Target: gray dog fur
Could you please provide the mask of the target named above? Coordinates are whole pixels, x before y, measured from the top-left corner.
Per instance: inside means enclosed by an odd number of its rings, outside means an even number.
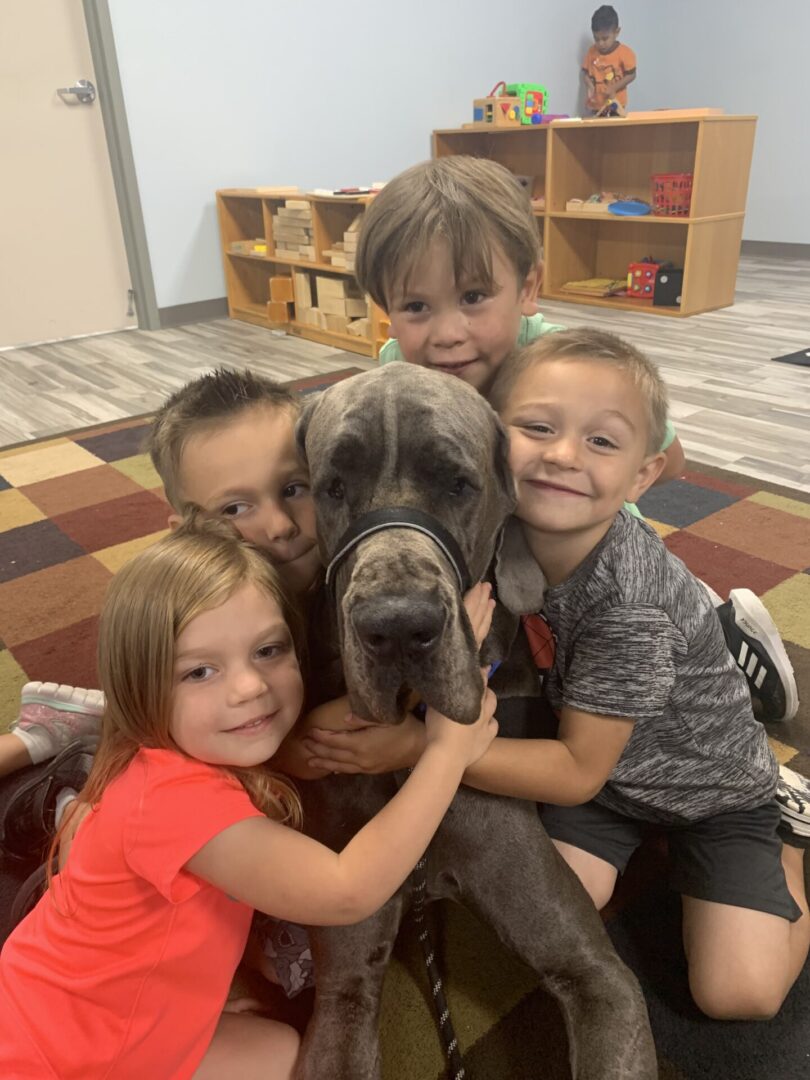
[[[589,898],[549,841],[532,803],[489,795],[462,786],[431,845],[428,857],[428,900],[447,898],[462,903],[494,928],[505,945],[530,965],[560,1002],[568,1031],[572,1074],[578,1080],[652,1080],[658,1074],[645,1003],[636,979],[619,959]],[[503,522],[515,503],[505,433],[491,408],[477,393],[456,379],[404,364],[395,364],[339,383],[306,405],[296,435],[308,462],[316,504],[322,556],[326,562],[347,526],[368,510],[409,505],[431,513],[456,537],[475,581],[486,576]],[[401,720],[406,687],[452,718],[471,723],[479,707],[479,657],[450,564],[430,539],[410,530],[388,530],[365,539],[339,567],[335,587],[338,640],[352,709],[361,716],[392,724]],[[412,899],[410,881],[373,917],[351,927],[310,929],[317,983],[315,1012],[306,1034],[296,1080],[381,1080],[378,1025],[382,981],[400,923]],[[308,832],[338,851],[385,803],[397,788],[395,776],[334,776],[302,785]],[[407,641],[382,662],[370,647],[363,626],[372,610],[375,630],[387,625],[396,643],[401,614],[412,600],[419,611],[432,607],[431,624],[441,626],[438,642],[424,659],[408,658]],[[536,685],[536,676],[525,670],[525,649],[518,664],[504,664],[498,700]],[[505,627],[517,646],[516,621],[502,612],[486,645],[497,654]],[[311,675],[322,699],[340,693],[319,664]]]

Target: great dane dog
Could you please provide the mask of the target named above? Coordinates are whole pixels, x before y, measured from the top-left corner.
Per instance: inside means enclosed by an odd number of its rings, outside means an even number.
[[[485,399],[457,379],[400,363],[345,380],[306,405],[296,435],[310,468],[322,555],[329,568],[326,587],[334,596],[339,651],[352,708],[359,717],[392,724],[400,722],[412,691],[441,712],[464,724],[477,718],[480,701],[479,655],[462,603],[462,587],[487,575],[503,523],[515,503],[505,433]],[[533,804],[461,787],[428,852],[427,898],[457,900],[494,928],[504,944],[531,966],[561,1005],[568,1032],[572,1075],[580,1080],[656,1077],[657,1069],[646,1009],[637,981],[616,954],[590,899],[549,841]],[[353,927],[311,929],[316,975],[316,1002],[296,1074],[300,1080],[380,1080],[378,1022],[382,980],[401,921],[413,898],[410,881],[376,915]],[[338,850],[395,792],[395,776],[334,776],[302,785],[308,831]],[[313,676],[324,698],[340,693],[319,650],[327,627],[321,624],[313,636]],[[497,625],[484,646],[497,653],[511,620],[507,612],[495,612]],[[509,684],[508,663],[495,677]],[[506,704],[499,694],[498,721]]]

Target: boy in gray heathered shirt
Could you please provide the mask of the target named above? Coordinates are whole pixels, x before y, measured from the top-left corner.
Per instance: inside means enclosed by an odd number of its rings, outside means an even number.
[[[500,552],[498,583],[500,598],[515,611],[543,611],[556,639],[556,657],[547,682],[548,697],[560,720],[557,740],[497,740],[485,756],[465,774],[465,783],[491,791],[543,801],[543,820],[555,844],[600,908],[609,900],[617,879],[650,822],[668,830],[673,885],[683,896],[684,938],[692,995],[703,1012],[721,1018],[762,1018],[775,1014],[803,966],[810,941],[810,916],[804,889],[802,848],[779,839],[778,770],[761,725],[754,719],[745,680],[727,649],[720,623],[702,584],[667,550],[654,530],[621,508],[647,491],[662,467],[661,432],[666,416],[666,393],[656,368],[633,348],[610,334],[584,330],[548,335],[516,355],[501,368],[490,397],[508,430],[519,505]]]

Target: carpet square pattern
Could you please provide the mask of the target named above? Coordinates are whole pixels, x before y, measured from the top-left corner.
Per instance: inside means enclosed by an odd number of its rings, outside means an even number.
[[[97,687],[95,654],[99,613],[107,584],[122,564],[165,533],[168,510],[156,475],[142,448],[149,420],[141,416],[0,452],[0,731],[15,718],[22,684],[35,679]],[[803,704],[794,722],[768,727],[777,758],[810,775],[810,496],[702,466],[691,466],[682,478],[649,493],[639,507],[673,552],[724,598],[733,587],[749,587],[761,596],[779,626],[796,673]],[[660,1076],[669,1080],[791,1080],[810,1075],[807,1033],[810,1028],[810,976],[805,969],[777,1020],[767,1024],[718,1024],[701,1017],[690,1001],[680,940],[678,899],[665,891],[664,851],[652,845],[632,860],[618,897],[605,914],[609,930],[621,954],[639,975],[647,998],[660,1059]],[[491,933],[463,910],[446,905],[439,908],[441,958],[451,1010],[471,1080],[563,1079],[569,1075],[565,1034],[555,1003],[539,989],[536,977],[505,952]],[[385,1080],[435,1080],[442,1074],[442,1059],[414,935],[406,929],[395,951],[385,984],[381,1024]],[[305,392],[325,386],[353,370],[295,384]]]

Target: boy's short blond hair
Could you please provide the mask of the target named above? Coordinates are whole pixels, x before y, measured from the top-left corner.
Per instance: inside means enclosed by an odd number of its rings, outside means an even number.
[[[180,466],[184,448],[191,435],[216,430],[247,410],[261,406],[288,410],[295,416],[300,410],[300,401],[296,394],[280,384],[248,370],[219,368],[186,384],[168,398],[155,415],[146,443],[152,462],[163,484],[168,502],[180,514],[185,510],[179,482]]]
[[[533,215],[529,195],[503,166],[489,160],[460,155],[421,163],[399,174],[375,197],[364,214],[354,270],[360,286],[382,308],[389,312],[394,288],[407,288],[409,277],[433,241],[440,238],[449,245],[456,281],[492,288],[492,249],[497,244],[514,268],[520,284],[541,261],[542,251],[537,223]]]
[[[489,398],[491,405],[500,413],[505,407],[519,378],[528,370],[537,364],[552,360],[586,360],[609,364],[627,373],[640,392],[646,407],[648,424],[647,445],[648,455],[660,451],[665,437],[668,408],[667,390],[656,365],[636,348],[614,334],[590,328],[579,328],[546,335],[510,355],[498,371]]]

